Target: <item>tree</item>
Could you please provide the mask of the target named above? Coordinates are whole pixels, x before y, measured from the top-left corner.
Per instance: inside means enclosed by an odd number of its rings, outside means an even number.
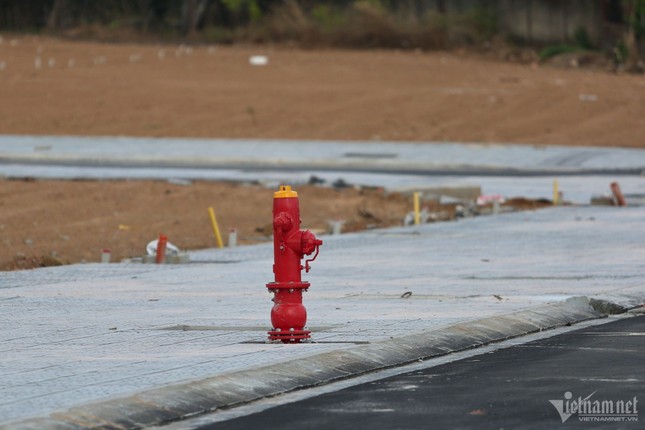
[[[64,26],[69,20],[69,13],[67,0],[55,0],[49,15],[47,22],[47,29],[51,30],[55,30],[60,28]]]
[[[182,10],[182,19],[184,32],[189,37],[194,37],[196,34],[198,25],[201,20],[208,5],[208,0],[184,0]]]
[[[624,6],[625,20],[627,25],[627,29],[624,37],[624,41],[627,53],[625,65],[626,70],[630,72],[635,72],[640,71],[640,60],[638,44],[638,36],[643,30],[643,26],[642,22],[645,17],[645,0],[624,0]]]

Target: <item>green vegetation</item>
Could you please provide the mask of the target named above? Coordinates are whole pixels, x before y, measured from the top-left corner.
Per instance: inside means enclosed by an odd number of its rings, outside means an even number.
[[[578,27],[573,35],[573,39],[577,47],[584,50],[593,50],[594,48],[593,44],[589,35],[585,27]]]
[[[541,50],[538,55],[540,61],[545,61],[551,58],[564,53],[583,51],[580,47],[574,45],[562,44],[555,45],[549,46]]]
[[[88,38],[110,41],[155,40],[218,43],[285,43],[302,47],[330,47],[413,49],[427,50],[469,46],[491,46],[492,42],[505,40],[512,45],[535,48],[540,42],[531,37],[532,20],[537,16],[564,16],[573,23],[576,11],[562,7],[562,3],[543,0],[507,3],[487,0],[473,0],[466,2],[454,2],[447,0],[131,0],[0,0],[0,31],[41,32],[67,37]],[[645,0],[606,0],[606,7],[594,9],[599,22],[604,19],[608,25],[600,24],[595,28],[580,27],[565,39],[561,27],[553,29],[553,39],[561,41],[539,52],[540,59],[545,60],[561,53],[598,49],[610,53],[618,63],[628,64],[630,68],[638,68],[645,38]],[[520,35],[511,33],[509,26],[525,22],[527,31],[515,29]],[[582,2],[576,7],[581,10],[588,6]],[[533,13],[535,8],[542,8],[542,14]],[[542,26],[549,25],[542,17]]]
[[[565,53],[594,50],[595,48],[587,31],[584,27],[578,27],[574,33],[573,40],[574,44],[560,44],[548,46],[541,50],[538,54],[540,61],[545,61],[555,56]]]
[[[141,0],[134,1],[110,0],[93,1],[79,0],[0,0],[0,31],[44,31],[65,36],[85,37],[118,40],[128,37],[175,39],[189,38],[195,41],[227,43],[238,42],[287,42],[305,46],[340,46],[364,48],[377,47],[415,49],[429,49],[446,48],[449,41],[453,40],[459,43],[479,43],[492,37],[499,31],[496,11],[490,7],[481,7],[460,12],[442,10],[424,0],[407,1],[387,0]]]

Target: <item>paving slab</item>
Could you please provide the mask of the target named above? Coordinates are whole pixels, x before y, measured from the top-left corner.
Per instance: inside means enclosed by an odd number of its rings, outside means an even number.
[[[264,284],[272,280],[272,248],[270,244],[192,252],[190,265],[86,264],[0,274],[0,322],[5,329],[0,336],[0,428],[89,428],[96,426],[134,428],[162,423],[275,394],[511,337],[602,315],[590,306],[588,298],[614,302],[626,308],[645,303],[645,207],[560,207],[545,210],[474,218],[453,222],[324,237],[325,242],[311,272],[304,277],[313,284],[304,297],[314,341],[299,345],[266,343],[271,301]]]

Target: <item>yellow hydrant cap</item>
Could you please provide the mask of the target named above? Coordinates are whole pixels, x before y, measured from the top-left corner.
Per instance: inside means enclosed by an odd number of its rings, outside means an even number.
[[[297,198],[298,196],[297,192],[292,190],[290,185],[280,185],[280,190],[275,192],[274,195],[274,199],[281,198]]]

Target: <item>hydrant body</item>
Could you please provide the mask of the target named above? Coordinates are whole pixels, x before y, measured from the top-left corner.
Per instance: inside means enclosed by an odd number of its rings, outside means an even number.
[[[276,280],[266,285],[270,293],[274,293],[274,305],[271,311],[271,321],[274,329],[268,332],[270,340],[280,340],[284,343],[297,343],[310,337],[310,332],[304,329],[307,318],[306,310],[302,303],[302,293],[308,289],[311,284],[302,281],[301,274],[302,268],[309,272],[309,263],[315,259],[322,241],[318,239],[308,230],[300,231],[300,216],[298,194],[289,186],[281,186],[279,191],[274,193],[273,210],[274,260],[273,270]],[[306,261],[303,267],[301,263],[302,258],[315,252],[314,257]]]

